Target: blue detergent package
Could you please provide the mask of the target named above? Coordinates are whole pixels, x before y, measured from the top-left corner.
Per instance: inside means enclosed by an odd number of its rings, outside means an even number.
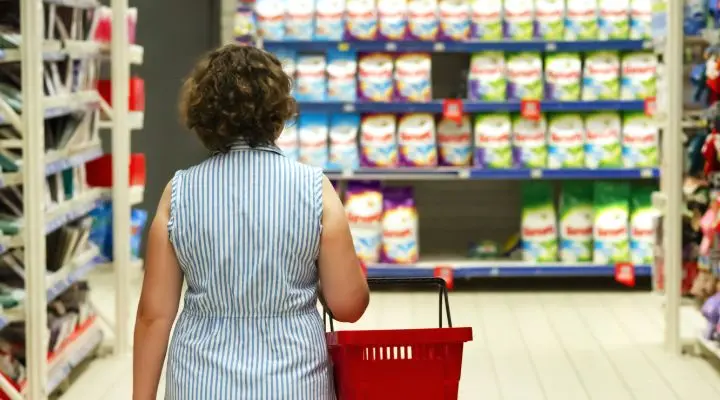
[[[327,166],[329,157],[328,148],[329,120],[329,115],[322,113],[305,113],[298,117],[299,155],[299,162],[320,168],[324,168]]]
[[[328,169],[340,171],[343,170],[353,170],[358,168],[360,164],[358,137],[361,119],[359,115],[355,114],[340,114],[332,116],[330,124],[329,141],[330,157]]]
[[[346,5],[344,0],[316,0],[315,27],[314,40],[339,41],[343,39],[344,33],[344,16]]]
[[[277,41],[285,39],[285,24],[286,0],[257,0],[255,7],[255,11],[259,34],[265,40]]]
[[[330,101],[354,102],[357,97],[357,82],[356,78],[357,72],[357,54],[354,52],[331,51],[327,52],[327,99]]]
[[[300,55],[297,59],[295,73],[296,77],[295,81],[296,97],[297,101],[325,101],[327,96],[326,56],[322,55]]]

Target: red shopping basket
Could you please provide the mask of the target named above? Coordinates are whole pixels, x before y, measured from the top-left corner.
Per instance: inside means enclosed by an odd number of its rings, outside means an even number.
[[[439,329],[414,329],[358,331],[334,331],[332,316],[326,308],[326,315],[330,315],[330,332],[326,333],[327,343],[333,365],[338,400],[384,400],[388,399],[439,400],[457,399],[464,343],[472,340],[472,328],[452,328],[446,284],[444,280],[437,278],[378,279],[371,279],[367,281],[372,285],[393,284],[438,285],[440,293]],[[442,328],[443,301],[445,306],[448,328]]]

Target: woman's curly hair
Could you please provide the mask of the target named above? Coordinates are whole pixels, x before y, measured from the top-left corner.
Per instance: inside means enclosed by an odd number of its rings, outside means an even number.
[[[196,66],[183,85],[179,104],[181,118],[185,126],[196,133],[205,146],[212,151],[226,152],[232,144],[241,141],[253,147],[273,144],[283,129],[287,121],[296,115],[296,103],[291,94],[292,79],[283,71],[280,61],[273,55],[263,50],[253,47],[230,44],[219,48],[206,55]]]

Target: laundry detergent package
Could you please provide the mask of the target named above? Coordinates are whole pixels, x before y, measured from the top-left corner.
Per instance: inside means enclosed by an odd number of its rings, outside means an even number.
[[[630,185],[625,182],[601,182],[594,182],[594,203],[593,244],[594,242],[593,263],[601,265],[613,265],[620,262],[626,262],[630,260],[629,253],[629,207]]]
[[[296,84],[295,80],[296,74],[296,66],[297,52],[293,50],[279,49],[273,53],[277,57],[281,64],[284,72],[293,80],[292,94],[295,95],[296,89]]]
[[[622,152],[623,166],[627,168],[644,168],[657,167],[659,164],[659,127],[651,117],[642,112],[628,112],[623,115],[622,138]]]
[[[393,100],[394,88],[393,74],[394,68],[393,58],[388,54],[378,53],[372,53],[360,56],[358,64],[358,97],[363,100],[375,102],[389,102]]]
[[[548,129],[548,168],[556,169],[567,168],[583,168],[585,164],[584,150],[585,144],[585,126],[583,118],[580,114],[569,114],[557,114],[549,116]]]
[[[396,134],[396,128],[397,122],[395,116],[390,114],[377,114],[373,115],[367,115],[362,118],[360,131],[361,163],[362,167],[377,167],[384,168],[397,166],[398,160],[398,148]]]
[[[553,187],[550,182],[523,182],[522,188],[521,237],[521,245],[524,262],[550,262],[557,261],[558,255],[558,241],[556,211],[554,205]]]
[[[276,145],[283,153],[287,157],[295,161],[299,161],[299,140],[297,127],[295,122],[288,122],[276,141]]]
[[[630,257],[633,265],[649,265],[653,263],[654,245],[655,240],[654,219],[657,214],[652,204],[651,197],[655,189],[651,186],[644,185],[632,187],[630,201],[631,205],[630,222]]]
[[[346,0],[316,0],[316,7],[314,40],[329,41],[338,41],[343,39],[344,35],[344,17]],[[290,3],[294,0],[288,0]]]
[[[598,5],[597,0],[584,0],[582,1],[566,1],[566,8],[565,31],[565,39],[569,41],[586,40],[594,40],[598,38]]]
[[[535,15],[534,4],[532,0],[503,0],[503,6],[504,26],[503,24],[504,37],[508,39],[519,40],[531,40],[535,35],[535,21],[534,23]]]
[[[419,257],[418,234],[418,217],[412,187],[394,187],[383,189],[383,204],[382,233],[381,262],[393,264],[411,264],[417,262]]]
[[[547,54],[545,58],[545,99],[559,101],[576,101],[580,100],[581,91],[582,69],[582,63],[580,54],[576,53],[557,53],[553,54]]]
[[[427,114],[420,113],[416,114],[407,114],[399,118],[398,127],[398,132],[399,158],[400,165],[415,167],[426,167],[437,166],[437,149],[435,120],[433,114]]]
[[[586,101],[609,100],[615,100],[619,99],[620,93],[620,58],[617,52],[595,52],[586,54],[583,72],[582,100]]]
[[[507,87],[505,57],[503,52],[495,51],[488,51],[473,54],[471,57],[470,68],[468,79],[468,98],[473,101],[506,101]]]
[[[437,38],[439,31],[438,0],[408,0],[408,22],[409,38],[414,40],[427,41],[433,41]]]
[[[456,167],[469,166],[472,161],[473,145],[471,120],[469,115],[464,115],[460,123],[454,120],[442,118],[437,125],[437,134],[439,157],[439,164],[443,166],[451,166]]]
[[[407,33],[408,13],[408,7],[407,0],[377,0],[378,26],[379,37],[386,40],[401,40],[405,39]]]
[[[258,26],[259,34],[264,40],[275,41],[283,40],[285,37],[285,13],[287,0],[257,0],[255,6],[255,12]]]
[[[357,95],[356,77],[357,71],[356,53],[352,52],[345,52],[330,50],[327,54],[327,99],[330,101],[355,102]]]
[[[378,17],[377,13],[376,0],[346,0],[345,27],[345,38],[348,40],[372,40],[376,39],[378,31]]]
[[[524,52],[512,54],[507,57],[506,68],[508,80],[507,91],[507,99],[517,101],[531,99],[543,99],[544,92],[543,75],[543,64],[541,55],[537,53]]]
[[[652,0],[630,0],[630,28],[629,39],[636,40],[648,39],[652,37]]]
[[[502,0],[471,0],[471,35],[473,39],[482,40],[499,40],[503,38],[503,6]]]
[[[544,115],[537,121],[524,118],[519,115],[515,115],[512,119],[513,162],[516,167],[521,168],[545,168],[547,165],[548,150],[547,145],[547,124]]]
[[[481,168],[496,169],[505,169],[513,167],[512,127],[512,123],[510,115],[506,113],[492,113],[488,114],[480,114],[476,115],[474,124],[475,146],[475,164]]]
[[[658,64],[656,55],[652,52],[632,52],[623,55],[621,66],[622,70],[621,87],[620,91],[622,100],[643,100],[648,98],[655,97],[657,84],[657,72]]]
[[[598,21],[599,29],[598,36],[600,40],[619,40],[628,39],[630,28],[630,0],[598,0]]]
[[[589,114],[585,118],[586,139],[585,140],[585,166],[590,169],[603,168],[617,168],[622,167],[622,147],[621,143],[622,131],[622,123],[620,115],[616,112],[598,112]]]
[[[439,7],[440,33],[440,39],[445,40],[462,41],[469,39],[471,26],[470,21],[470,5],[468,0],[439,0]]]
[[[364,264],[373,264],[379,262],[382,240],[383,198],[379,182],[354,182],[348,182],[344,204],[354,245],[358,257]]]
[[[360,116],[356,114],[334,114],[330,120],[329,143],[329,163],[327,168],[331,170],[352,170],[357,169],[360,165],[360,160],[358,142],[358,137],[360,126]]]
[[[312,40],[315,32],[314,22],[315,8],[315,0],[287,0],[286,5],[285,26],[286,30],[285,37],[286,40]]]
[[[327,94],[326,59],[324,55],[302,55],[298,57],[296,65],[296,78],[295,82],[296,92],[296,99],[299,101],[325,101]]]
[[[300,162],[309,165],[321,168],[326,168],[329,159],[328,150],[329,118],[327,114],[315,113],[306,113],[298,116],[299,155]]]
[[[559,214],[560,261],[569,263],[580,262],[592,262],[593,252],[593,186],[591,182],[571,182],[563,183],[559,204],[560,209]]]
[[[427,102],[432,100],[432,90],[431,71],[432,62],[430,54],[418,53],[399,54],[395,62],[394,78],[395,90],[395,99],[400,101],[417,102]]]
[[[538,38],[548,40],[561,40],[564,38],[565,20],[565,0],[534,0],[535,4],[535,33]]]

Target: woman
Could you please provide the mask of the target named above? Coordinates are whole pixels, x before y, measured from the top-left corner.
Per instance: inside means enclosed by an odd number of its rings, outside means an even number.
[[[166,187],[149,233],[145,275],[135,328],[133,399],[155,400],[172,325],[177,313],[184,278],[187,283],[184,308],[178,318],[168,352],[166,400],[288,399],[317,400],[335,399],[322,319],[317,309],[318,285],[328,306],[338,321],[356,322],[368,306],[368,287],[357,258],[342,203],[321,170],[297,163],[283,156],[274,143],[289,119],[295,115],[295,103],[291,95],[291,82],[275,56],[257,48],[228,45],[210,53],[198,64],[184,85],[179,106],[184,122],[215,155],[198,165],[177,172]]]

